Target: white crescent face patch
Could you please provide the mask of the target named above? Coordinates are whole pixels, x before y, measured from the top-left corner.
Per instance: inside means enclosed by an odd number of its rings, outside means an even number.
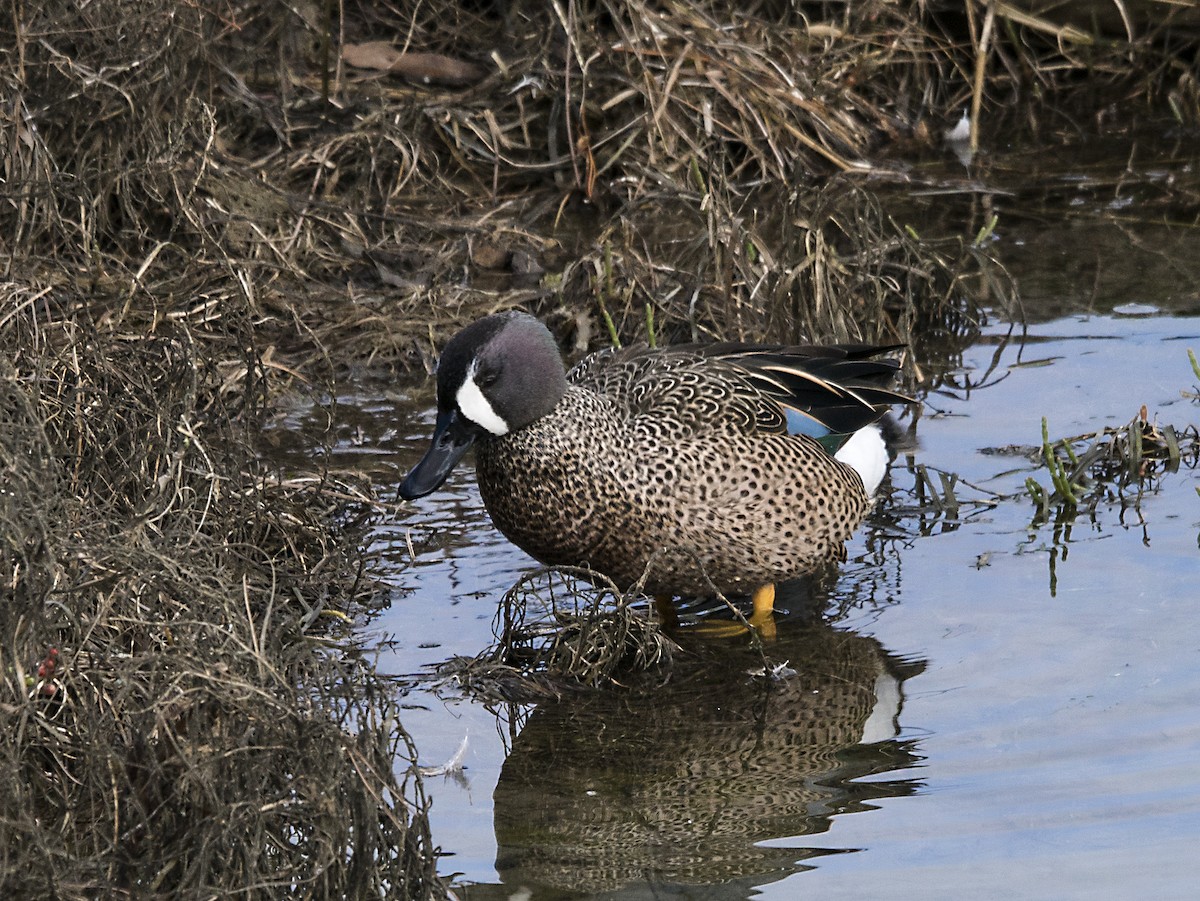
[[[507,422],[497,414],[476,383],[475,378],[478,367],[478,360],[473,360],[462,384],[456,393],[455,398],[459,411],[468,419],[486,430],[493,435],[500,436],[507,434],[510,430]]]

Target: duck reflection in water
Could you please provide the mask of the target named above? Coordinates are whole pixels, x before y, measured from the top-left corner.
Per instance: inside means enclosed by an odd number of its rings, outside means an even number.
[[[825,625],[781,621],[771,657],[789,661],[794,672],[774,681],[747,674],[763,661],[749,650],[704,645],[690,663],[677,660],[669,682],[650,691],[577,696],[537,707],[516,737],[495,792],[495,828],[498,845],[497,868],[505,884],[533,889],[533,897],[561,897],[560,891],[596,893],[649,884],[659,889],[691,885],[724,886],[741,899],[749,887],[769,883],[804,868],[798,860],[833,851],[804,849],[801,836],[827,832],[833,816],[872,809],[871,800],[913,794],[920,784],[910,778],[880,779],[881,774],[912,767],[917,761],[912,742],[898,737],[904,681],[923,670],[924,661],[907,661],[889,654],[874,639]]]

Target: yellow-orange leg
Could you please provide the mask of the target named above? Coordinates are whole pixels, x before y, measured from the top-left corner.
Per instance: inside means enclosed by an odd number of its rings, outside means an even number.
[[[768,583],[755,590],[752,596],[752,611],[747,621],[763,640],[770,641],[776,637],[777,632],[774,615],[775,585]],[[744,625],[738,622],[720,621],[707,621],[692,627],[690,631],[696,634],[717,638],[730,638],[747,635]],[[655,599],[655,606],[664,628],[674,628],[679,624],[675,607],[670,596],[658,595]]]
[[[749,618],[750,624],[756,628],[763,639],[770,640],[776,637],[776,626],[774,618],[774,604],[776,592],[774,583],[768,583],[755,590],[752,597],[752,612]]]
[[[752,623],[773,613],[776,591],[773,583],[768,583],[755,590],[752,597],[753,612],[751,618]]]

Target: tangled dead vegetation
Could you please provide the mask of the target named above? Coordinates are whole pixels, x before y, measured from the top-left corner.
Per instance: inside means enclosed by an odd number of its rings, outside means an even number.
[[[647,611],[638,585],[625,592],[599,573],[569,566],[539,569],[520,578],[503,597],[494,626],[496,643],[473,658],[455,658],[438,668],[437,676],[485,703],[525,703],[561,697],[574,692],[659,679],[667,673],[676,647]]]
[[[835,179],[821,187],[765,198],[706,197],[695,207],[663,198],[630,205],[600,237],[597,248],[566,267],[560,287],[564,310],[598,306],[616,344],[629,334],[653,341],[760,340],[765,336],[788,342],[803,342],[815,335],[823,340],[905,344],[917,347],[963,347],[976,334],[983,317],[980,301],[1003,305],[1008,295],[1007,277],[975,244],[958,241],[924,241],[892,220],[869,191]],[[593,303],[565,303],[567,297],[592,296]]]
[[[1051,440],[1046,419],[1042,421],[1042,445],[1011,445],[980,450],[991,456],[1020,458],[1036,467],[1037,475],[1026,476],[1022,489],[1003,493],[966,481],[957,474],[923,464],[910,465],[913,486],[887,506],[892,514],[914,519],[922,532],[941,522],[952,522],[969,513],[1020,498],[1031,499],[1035,506],[1032,528],[1052,522],[1058,527],[1071,524],[1080,514],[1095,518],[1101,508],[1116,508],[1125,523],[1127,515],[1141,522],[1143,500],[1160,490],[1165,475],[1200,466],[1200,432],[1194,424],[1178,427],[1152,419],[1144,406],[1138,415],[1122,426],[1101,428],[1097,432]]]
[[[83,297],[48,287],[34,293],[7,283],[0,314],[0,705],[0,883],[4,897],[397,897],[441,897],[420,782],[396,763],[415,757],[397,717],[397,699],[355,652],[345,626],[373,600],[373,588],[360,569],[357,520],[313,480],[287,480],[256,462],[248,440],[265,396],[263,368],[246,327],[249,311],[226,307],[217,330],[141,319],[128,330],[107,329]]]
[[[1196,74],[1196,17],[1182,5],[1160,4],[1149,16],[1116,21],[1037,2],[649,3],[639,0],[385,4],[179,4],[158,0],[138,4],[136,24],[122,5],[53,2],[17,5],[0,16],[0,37],[14,50],[0,59],[8,139],[0,223],[10,273],[20,278],[75,276],[112,286],[157,283],[165,315],[220,317],[223,293],[245,296],[260,331],[294,357],[309,357],[318,341],[340,361],[426,364],[433,347],[464,320],[518,303],[573,324],[579,345],[601,340],[605,305],[621,340],[644,336],[648,310],[664,333],[756,338],[805,331],[807,337],[907,340],[906,317],[973,319],[980,256],[926,246],[878,219],[857,193],[866,178],[892,178],[902,169],[890,161],[940,147],[943,132],[970,108],[985,137],[1016,122],[1039,133],[1067,119],[1062,109],[1089,103],[1113,120],[1112,101],[1167,108],[1186,126],[1200,121]],[[879,297],[884,294],[890,315],[874,326]],[[845,295],[847,308],[831,313],[828,300]],[[840,173],[841,190],[819,188]]]

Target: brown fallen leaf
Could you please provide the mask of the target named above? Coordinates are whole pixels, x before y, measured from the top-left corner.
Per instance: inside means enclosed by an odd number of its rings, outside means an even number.
[[[386,41],[374,41],[356,44],[348,43],[342,46],[342,58],[345,63],[356,68],[368,69],[395,74],[418,83],[463,86],[475,83],[485,76],[486,70],[476,64],[435,53],[403,53]]]

